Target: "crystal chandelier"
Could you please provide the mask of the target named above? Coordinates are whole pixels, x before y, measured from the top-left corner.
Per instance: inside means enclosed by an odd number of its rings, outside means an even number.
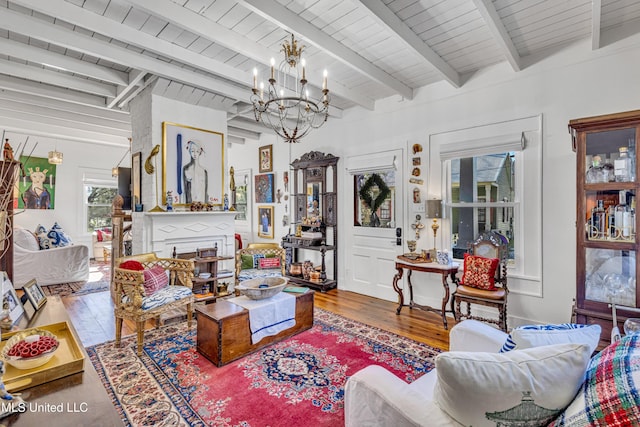
[[[328,118],[329,104],[329,91],[327,87],[327,70],[324,71],[322,86],[322,98],[315,99],[309,95],[307,84],[305,65],[305,60],[300,58],[305,45],[299,46],[292,33],[290,43],[286,40],[281,47],[285,58],[281,63],[276,74],[275,59],[271,59],[269,84],[266,93],[263,81],[258,85],[258,72],[254,67],[253,84],[251,99],[256,120],[262,123],[273,130],[288,143],[296,143],[312,129],[318,128],[324,124]]]

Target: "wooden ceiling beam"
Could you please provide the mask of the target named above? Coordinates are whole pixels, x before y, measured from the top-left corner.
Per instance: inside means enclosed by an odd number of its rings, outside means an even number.
[[[307,42],[312,44],[360,73],[391,89],[396,93],[407,99],[413,99],[413,89],[356,53],[331,37],[279,3],[272,0],[240,0],[239,3],[246,7],[253,12],[291,32],[297,34]]]
[[[407,25],[392,11],[380,0],[359,0],[360,4],[364,6],[369,12],[371,16],[392,32],[407,46],[414,51],[436,69],[439,74],[452,85],[457,88],[461,87],[461,78],[458,72],[445,61],[422,40],[414,32],[411,28]]]
[[[472,0],[474,4],[483,18],[489,30],[502,50],[507,60],[515,71],[521,71],[521,58],[515,46],[493,4],[492,0]]]

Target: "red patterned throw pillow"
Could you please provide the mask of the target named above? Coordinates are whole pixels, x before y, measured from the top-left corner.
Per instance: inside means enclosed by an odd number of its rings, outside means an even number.
[[[144,266],[138,261],[134,260],[129,260],[124,262],[119,265],[119,268],[124,269],[138,271],[142,271],[144,270]]]
[[[259,262],[259,268],[262,269],[274,269],[279,268],[281,267],[280,258],[260,258],[258,262]]]
[[[146,296],[151,296],[156,292],[168,286],[169,282],[168,276],[166,272],[163,267],[158,265],[148,269],[143,270],[144,280],[145,278],[144,284],[145,292]]]
[[[496,258],[487,258],[468,254],[464,254],[464,272],[461,280],[461,284],[487,290],[495,290],[495,275],[499,260]]]

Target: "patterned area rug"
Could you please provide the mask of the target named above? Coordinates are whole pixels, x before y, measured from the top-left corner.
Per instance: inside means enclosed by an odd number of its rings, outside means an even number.
[[[412,382],[433,368],[432,359],[441,351],[425,345],[316,308],[314,326],[309,330],[220,368],[216,367],[195,350],[196,328],[187,329],[185,322],[146,332],[143,357],[136,357],[135,336],[125,337],[121,349],[110,342],[87,348],[89,356],[122,418],[128,426],[154,425],[179,426],[209,425],[222,426],[344,426],[343,394],[345,381],[357,371],[371,364],[382,365],[407,382]]]
[[[73,295],[77,296],[95,292],[100,292],[109,290],[110,286],[111,274],[110,262],[91,261],[89,279],[85,282],[75,282],[53,285],[41,286],[46,296],[54,295],[61,296]]]

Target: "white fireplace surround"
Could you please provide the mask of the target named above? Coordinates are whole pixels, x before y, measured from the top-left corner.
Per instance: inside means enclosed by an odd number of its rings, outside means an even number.
[[[234,221],[236,212],[192,212],[146,212],[142,215],[144,227],[139,241],[142,245],[141,253],[154,252],[160,257],[171,257],[175,246],[177,253],[195,252],[197,248],[206,248],[213,247],[217,244],[219,256],[235,256],[235,226]]]

